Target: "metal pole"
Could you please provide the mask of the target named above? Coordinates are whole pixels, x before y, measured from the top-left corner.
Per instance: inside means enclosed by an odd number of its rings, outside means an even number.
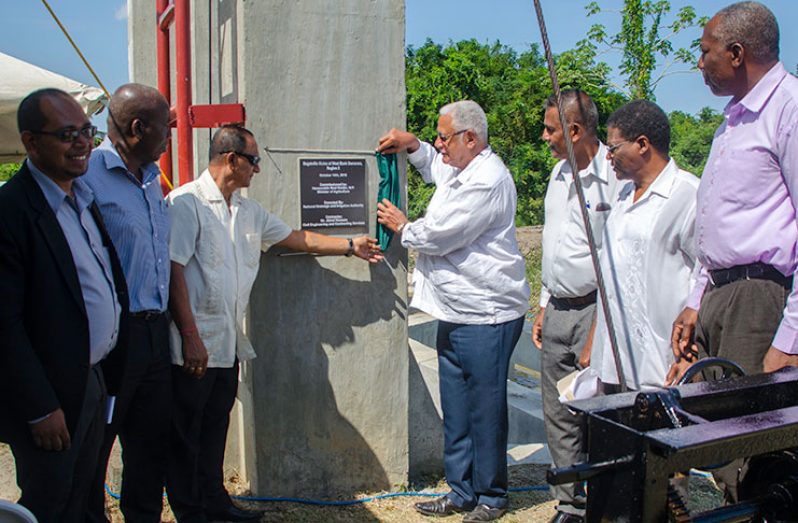
[[[189,118],[189,108],[192,102],[191,87],[191,61],[190,0],[175,0],[175,36],[176,72],[176,87],[177,101],[176,105],[178,150],[178,172],[180,186],[194,180],[193,163],[193,133]]]
[[[538,21],[553,88],[557,101],[559,116],[566,144],[568,161],[571,167],[573,179],[590,250],[591,258],[596,276],[598,289],[606,321],[609,338],[621,392],[628,391],[622,368],[613,321],[610,312],[606,294],[606,290],[599,263],[598,253],[589,218],[582,184],[565,113],[556,70],[549,42],[544,18],[539,0],[533,0]]]
[[[158,21],[158,25],[156,34],[157,38],[157,74],[158,88],[161,93],[171,107],[171,89],[170,66],[169,35],[169,27],[170,17],[167,12],[175,7],[169,5],[169,0],[157,0],[156,8]],[[172,169],[172,147],[171,140],[168,140],[165,153],[160,157],[160,165],[163,175],[170,184],[174,184]]]

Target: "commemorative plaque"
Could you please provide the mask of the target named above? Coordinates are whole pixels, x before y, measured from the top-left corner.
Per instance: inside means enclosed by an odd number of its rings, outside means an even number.
[[[367,233],[366,180],[366,160],[362,158],[358,159],[315,159],[299,158],[300,181],[301,221],[302,229],[328,234]]]

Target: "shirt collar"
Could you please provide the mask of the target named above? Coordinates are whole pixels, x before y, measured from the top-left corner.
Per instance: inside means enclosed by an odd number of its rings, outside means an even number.
[[[662,171],[655,179],[648,188],[647,193],[652,194],[657,194],[666,199],[670,197],[676,180],[676,173],[678,169],[674,160],[671,158]]]
[[[206,168],[197,180],[197,183],[205,198],[210,202],[224,201],[224,198],[220,190],[208,169]]]
[[[480,151],[478,155],[472,159],[466,167],[456,173],[452,178],[451,183],[457,182],[464,183],[468,181],[474,172],[476,172],[476,167],[484,161],[492,153],[492,149],[488,144],[484,149]]]
[[[611,163],[605,160],[607,156],[607,149],[606,145],[599,141],[599,148],[589,164],[583,169],[578,172],[582,179],[592,175],[598,178],[608,184],[610,175],[614,176],[614,172],[611,172]],[[560,171],[561,176],[572,173],[569,161],[566,158]]]
[[[110,139],[106,136],[99,146],[94,149],[94,154],[99,154],[103,159],[106,169],[110,171],[114,169],[122,169],[126,172],[130,172],[127,167]],[[142,184],[148,184],[160,176],[160,169],[154,161],[140,166],[143,173]]]
[[[69,196],[49,177],[36,167],[30,159],[26,159],[26,164],[35,180],[41,189],[48,204],[55,214],[57,213],[65,199]],[[77,178],[73,180],[72,186],[75,202],[79,211],[84,210],[94,199],[94,193],[81,179]]]
[[[777,62],[757,83],[739,102],[730,101],[726,106],[723,113],[728,117],[736,110],[745,109],[754,113],[759,113],[762,109],[775,90],[786,76],[787,72],[781,62]]]

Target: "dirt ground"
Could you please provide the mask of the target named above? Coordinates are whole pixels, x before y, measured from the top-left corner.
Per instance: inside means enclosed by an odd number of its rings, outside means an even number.
[[[396,523],[430,523],[430,519],[416,513],[413,507],[414,502],[431,499],[427,497],[406,496],[399,491],[400,497],[387,498],[349,506],[317,506],[284,502],[269,503],[237,501],[242,507],[265,510],[261,523],[285,522],[290,523],[371,523],[375,522]],[[510,493],[510,510],[500,521],[504,523],[545,523],[554,515],[555,504],[545,487],[545,465],[523,465],[510,467],[510,488],[536,489]],[[689,482],[690,496],[688,507],[691,511],[699,512],[720,506],[722,497],[711,478],[691,475]],[[0,499],[16,500],[19,495],[15,480],[13,457],[6,445],[0,444]],[[417,492],[442,493],[446,491],[446,486],[442,479],[424,484],[411,486]],[[123,523],[117,500],[107,495],[107,508],[113,523]],[[250,494],[242,490],[234,476],[227,480],[227,489],[235,495],[246,496]],[[168,523],[175,521],[166,499],[161,521]],[[444,518],[436,518],[435,522],[448,523],[459,522],[462,517],[457,515]],[[361,493],[358,498],[377,496],[386,492]]]
[[[424,522],[429,523],[429,519],[417,514],[412,506],[415,502],[427,500],[432,498],[402,495],[349,506],[319,506],[282,502],[269,503],[238,501],[239,506],[266,511],[260,523],[284,522],[289,523],[318,523],[337,522],[365,523],[370,522],[403,523]],[[548,521],[554,513],[554,503],[547,491],[531,490],[522,492],[512,492],[510,496],[511,508],[501,521],[505,523],[534,523]],[[16,484],[13,457],[7,445],[0,444],[0,498],[15,501],[20,496]],[[510,488],[545,487],[545,471],[547,467],[543,465],[514,466],[510,470]],[[116,499],[107,495],[107,508],[113,523],[123,523],[123,518]],[[445,482],[440,481],[412,487],[418,491],[427,492],[446,492]],[[227,490],[236,495],[247,496],[248,492],[242,490],[234,476],[227,480]],[[171,523],[175,521],[166,499],[161,521]],[[435,519],[441,523],[459,522],[462,516]],[[370,492],[360,494],[359,499],[387,493],[384,492]]]

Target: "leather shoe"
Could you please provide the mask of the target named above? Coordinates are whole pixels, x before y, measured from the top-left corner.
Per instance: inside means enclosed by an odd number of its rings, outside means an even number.
[[[415,503],[415,509],[423,515],[432,516],[444,516],[468,510],[468,509],[457,505],[447,496],[441,497],[431,501]]]
[[[476,508],[464,516],[463,523],[474,523],[492,521],[497,519],[506,513],[506,508],[491,507],[485,504],[479,504]]]
[[[227,508],[220,511],[210,512],[210,511],[206,514],[208,521],[238,522],[257,521],[262,517],[265,512],[260,510],[254,511],[242,509],[232,505]]]
[[[549,523],[583,523],[584,519],[582,516],[572,514],[559,511],[557,511],[556,515],[551,519]]]

